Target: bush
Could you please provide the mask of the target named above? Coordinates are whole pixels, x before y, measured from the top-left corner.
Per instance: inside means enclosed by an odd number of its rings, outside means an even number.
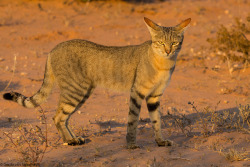
[[[244,64],[244,68],[247,68],[248,65],[250,60],[249,55],[250,47],[250,42],[247,38],[246,36],[250,34],[250,14],[246,19],[246,23],[241,22],[237,17],[235,20],[235,25],[228,29],[223,25],[220,26],[218,30],[215,38],[209,38],[207,41],[211,44],[211,48],[215,54],[221,58],[224,62],[227,60],[230,73],[234,70],[231,64],[233,62],[237,62],[242,63]]]

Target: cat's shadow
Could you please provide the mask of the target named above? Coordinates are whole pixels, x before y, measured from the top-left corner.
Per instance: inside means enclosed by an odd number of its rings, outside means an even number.
[[[5,89],[8,90],[17,89],[19,86],[20,88],[20,86],[19,82],[12,82],[9,84],[9,82],[10,81],[0,81],[0,92],[4,91]],[[8,83],[9,85],[8,87]]]

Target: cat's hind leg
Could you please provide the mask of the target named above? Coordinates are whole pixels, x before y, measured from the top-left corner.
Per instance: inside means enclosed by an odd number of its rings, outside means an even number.
[[[84,138],[80,137],[76,137],[68,125],[68,121],[71,115],[81,107],[82,105],[88,98],[91,94],[93,90],[93,88],[91,87],[87,89],[86,88],[85,93],[79,92],[76,94],[71,93],[68,91],[62,90],[60,97],[59,105],[55,116],[53,119],[56,126],[63,139],[64,143],[66,143],[69,145],[80,145],[85,143],[85,142]]]

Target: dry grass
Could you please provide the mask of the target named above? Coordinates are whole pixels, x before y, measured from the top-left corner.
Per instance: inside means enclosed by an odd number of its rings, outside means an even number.
[[[172,112],[171,114],[168,110],[168,115],[167,115],[168,117],[166,123],[164,120],[163,122],[165,125],[165,127],[167,123],[169,125],[167,126],[173,127],[173,126],[178,129],[187,137],[193,136],[192,135],[193,128],[192,124],[192,120],[188,118],[187,117],[185,114],[177,114],[177,112]],[[170,127],[169,134],[170,134],[170,136],[172,131]]]
[[[219,133],[230,132],[235,132],[233,131],[249,134],[250,124],[250,104],[244,105],[238,105],[237,109],[229,111],[228,110],[222,111],[217,111],[217,108],[220,103],[219,101],[214,109],[212,109],[209,107],[205,107],[204,109],[200,110],[195,106],[194,102],[189,102],[192,108],[196,112],[196,116],[193,117],[193,119],[185,115],[181,114],[177,115],[178,111],[173,112],[173,114],[168,113],[167,121],[169,122],[168,124],[164,122],[165,126],[167,124],[169,129],[173,128],[177,129],[187,137],[197,137],[196,135],[204,137],[204,139],[208,139],[210,136],[215,135]],[[222,155],[228,160],[232,162],[235,161],[250,160],[248,157],[248,152],[244,150],[238,151],[235,149],[230,149],[227,151],[225,150],[223,145],[219,142],[219,137],[216,140],[209,144],[208,149],[218,152]],[[194,150],[199,151],[201,144],[197,143],[194,143]],[[170,130],[171,133],[174,130]]]
[[[47,132],[48,134],[47,119],[45,113],[45,111],[41,108],[40,112],[41,114],[42,124],[44,124],[44,126],[45,130],[43,132],[42,128],[37,125],[35,127],[30,124],[21,124],[14,127],[13,126],[12,132],[4,132],[4,134],[7,138],[7,142],[9,145],[9,147],[14,147],[16,152],[21,156],[20,160],[23,164],[31,166],[39,166],[43,159],[46,151],[48,147],[48,141]]]
[[[2,91],[4,91],[8,88],[12,81],[15,74],[16,64],[16,56],[18,55],[14,55],[14,63],[13,67],[12,74],[11,78],[6,86]]]
[[[233,62],[239,62],[244,64],[244,68],[245,70],[248,66],[250,61],[249,55],[250,49],[249,44],[250,46],[250,42],[247,38],[247,34],[248,36],[250,33],[250,14],[246,19],[245,23],[241,21],[241,20],[237,18],[235,19],[235,23],[232,27],[228,28],[227,28],[223,25],[220,26],[217,32],[216,37],[217,38],[209,38],[208,41],[211,45],[211,49],[215,52],[216,55],[224,61],[227,61],[228,65],[229,72],[231,75],[234,70]]]
[[[229,151],[220,151],[220,155],[221,154],[228,160],[232,162],[235,161],[249,161],[250,159],[249,157],[248,159],[248,152],[244,150],[240,151],[235,150],[237,149],[232,148],[232,149],[227,150]]]

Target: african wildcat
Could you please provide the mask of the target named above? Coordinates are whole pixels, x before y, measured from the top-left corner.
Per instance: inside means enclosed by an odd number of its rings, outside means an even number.
[[[103,46],[88,41],[76,39],[64,42],[58,45],[52,50],[48,56],[46,66],[44,80],[42,86],[38,92],[31,97],[26,97],[18,93],[13,92],[3,94],[4,99],[14,101],[23,106],[29,108],[33,108],[38,106],[48,98],[53,86],[55,80],[58,84],[61,92],[60,94],[59,105],[54,120],[56,126],[62,137],[64,142],[72,145],[83,144],[85,140],[81,137],[76,137],[68,126],[68,121],[71,115],[86,101],[93,91],[95,87],[100,86],[117,90],[126,90],[131,92],[128,119],[127,134],[126,138],[128,148],[137,148],[136,141],[136,132],[142,100],[146,99],[148,110],[155,134],[155,140],[159,146],[171,145],[171,141],[163,139],[161,132],[161,125],[159,108],[160,104],[160,99],[164,91],[170,80],[175,67],[177,55],[181,48],[184,36],[184,32],[191,20],[190,18],[173,27],[163,27],[156,24],[147,18],[144,18],[146,24],[153,39],[139,45],[119,47],[111,46]]]

